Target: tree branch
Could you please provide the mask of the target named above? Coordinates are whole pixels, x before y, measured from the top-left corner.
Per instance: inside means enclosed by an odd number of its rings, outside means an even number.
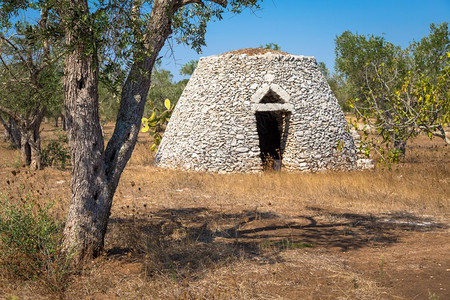
[[[426,129],[424,131],[431,133],[432,135],[440,138],[443,139],[446,144],[450,145],[450,140],[446,133],[444,129],[441,125],[437,125],[437,126],[433,128],[429,128],[428,126],[423,126],[419,127],[422,129]],[[439,133],[433,131],[433,129],[436,130],[436,129],[439,130]]]
[[[174,11],[176,11],[182,7],[187,5],[190,4],[199,4],[203,6],[205,6],[205,2],[204,4],[203,0],[178,0],[174,3],[173,7]],[[223,7],[224,8],[226,8],[228,4],[228,1],[226,0],[210,0],[210,2],[213,2]]]
[[[16,74],[13,74],[11,70],[4,60],[2,55],[0,53],[0,60],[2,63],[4,67],[8,72],[11,76],[11,77],[15,79],[15,80],[20,82],[20,80],[14,75]]]
[[[19,123],[21,122],[21,118],[13,111],[1,105],[0,106],[0,111],[6,114],[10,117],[14,119],[17,123]]]
[[[445,143],[450,145],[450,140],[446,134],[446,133],[442,126],[440,124],[437,128],[440,132],[442,134],[432,134],[439,137],[443,139]]]
[[[13,48],[20,59],[29,69],[31,73],[33,68],[34,70],[34,66],[32,64],[30,67],[28,60],[23,57],[20,53],[19,49],[17,47],[10,39],[5,37],[4,35],[0,33],[0,39],[4,40],[5,42]]]
[[[10,130],[10,129],[8,125],[4,119],[3,118],[1,114],[0,115],[0,122],[6,130],[8,133]]]

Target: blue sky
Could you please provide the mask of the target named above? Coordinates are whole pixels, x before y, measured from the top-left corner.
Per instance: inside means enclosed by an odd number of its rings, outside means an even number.
[[[264,0],[261,6],[261,10],[255,12],[247,11],[239,15],[225,15],[223,20],[208,24],[206,39],[207,46],[203,48],[202,54],[198,54],[187,46],[173,44],[174,56],[170,57],[167,47],[160,54],[165,55],[162,67],[171,71],[174,75],[175,81],[184,78],[178,74],[181,65],[190,60],[205,56],[214,55],[233,50],[244,48],[255,47],[272,42],[278,44],[282,50],[293,54],[315,56],[317,60],[325,62],[329,69],[333,70],[335,57],[334,50],[334,38],[348,29],[354,33],[365,34],[383,35],[387,40],[395,44],[405,47],[413,40],[419,40],[429,33],[429,24],[434,23],[450,22],[450,0],[370,0],[337,0],[333,1],[327,0],[306,1],[302,0]]]

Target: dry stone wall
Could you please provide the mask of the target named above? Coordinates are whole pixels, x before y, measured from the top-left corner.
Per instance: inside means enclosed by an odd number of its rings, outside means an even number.
[[[356,151],[352,137],[347,128],[343,113],[317,65],[316,60],[312,57],[267,53],[263,55],[229,54],[202,58],[178,102],[167,128],[156,156],[156,164],[162,167],[218,172],[262,172],[263,167],[256,114],[260,112],[276,112],[284,120],[280,123],[282,155],[282,170],[308,170],[315,171],[327,169],[356,169]],[[261,100],[268,95],[277,102],[265,103]]]

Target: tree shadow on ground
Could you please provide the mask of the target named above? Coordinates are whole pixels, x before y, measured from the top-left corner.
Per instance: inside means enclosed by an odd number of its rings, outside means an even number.
[[[131,217],[110,219],[106,244],[109,256],[122,256],[126,253],[131,253],[144,258],[144,271],[146,275],[168,272],[178,278],[183,278],[208,268],[224,265],[236,259],[248,259],[258,261],[258,263],[273,263],[282,261],[280,253],[289,249],[308,247],[345,251],[368,247],[388,246],[396,242],[409,231],[429,231],[447,227],[446,225],[435,223],[430,219],[418,217],[407,213],[372,215],[332,212],[319,208],[309,207],[306,215],[284,216],[269,212],[245,211],[237,213],[228,213],[201,207],[195,208],[165,209],[154,212],[142,212]]]

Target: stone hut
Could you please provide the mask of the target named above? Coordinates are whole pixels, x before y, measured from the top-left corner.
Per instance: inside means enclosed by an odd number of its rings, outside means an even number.
[[[315,171],[329,169],[347,170],[356,168],[357,158],[355,146],[342,111],[326,80],[320,71],[314,57],[292,55],[278,51],[258,49],[243,49],[219,55],[201,58],[195,71],[177,103],[155,158],[156,163],[159,167],[224,173],[231,172],[258,172],[266,169],[285,170],[308,170]]]

